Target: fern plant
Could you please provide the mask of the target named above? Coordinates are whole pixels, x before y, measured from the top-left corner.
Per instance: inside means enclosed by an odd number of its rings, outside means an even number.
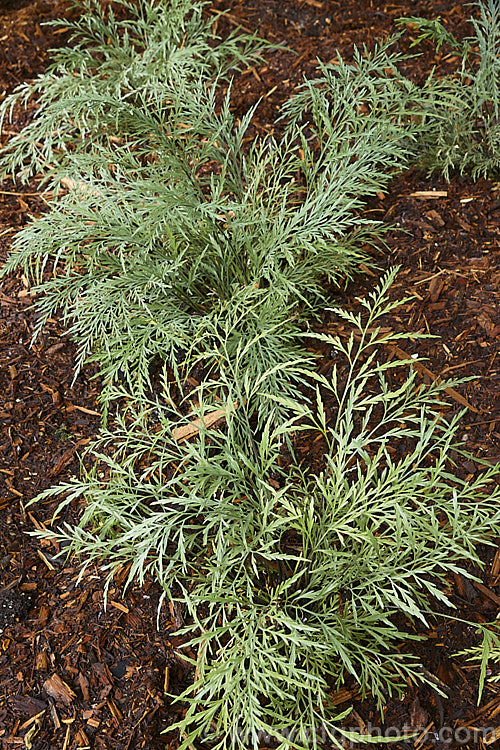
[[[269,45],[257,37],[235,32],[222,40],[213,37],[211,21],[203,18],[203,9],[206,3],[192,0],[115,0],[114,7],[120,9],[124,18],[117,18],[111,5],[104,5],[98,0],[72,0],[79,17],[75,20],[59,19],[48,23],[71,30],[68,45],[54,51],[54,62],[34,82],[22,84],[1,103],[0,124],[16,105],[36,101],[36,110],[31,122],[3,148],[3,171],[25,181],[33,173],[44,173],[58,180],[64,173],[65,158],[73,151],[92,152],[94,146],[108,145],[127,134],[132,139],[134,122],[141,111],[146,118],[150,108],[152,122],[156,106],[167,109],[170,93],[193,82],[226,78],[231,70],[259,60],[261,51]]]
[[[384,187],[394,172],[408,164],[417,132],[427,128],[422,104],[432,100],[434,109],[447,91],[430,78],[422,95],[399,74],[388,42],[372,55],[357,53],[355,64],[321,68],[328,79],[328,93],[322,90],[324,78],[304,87],[283,110],[287,121],[282,138],[257,139],[249,148],[243,145],[254,110],[237,123],[230,108],[230,90],[218,105],[223,68],[251,54],[235,51],[257,42],[233,36],[204,59],[199,46],[207,43],[208,26],[200,23],[197,5],[190,20],[181,21],[188,5],[179,0],[166,10],[165,3],[147,0],[133,45],[129,23],[90,14],[74,26],[82,38],[75,48],[61,52],[51,72],[28,91],[45,90],[33,123],[4,147],[4,167],[11,170],[41,168],[46,160],[51,161],[53,185],[63,180],[71,189],[59,197],[50,211],[19,234],[3,274],[21,265],[39,285],[39,330],[58,308],[80,348],[79,364],[90,358],[98,361],[105,384],[104,403],[118,378],[124,379],[137,399],[149,389],[152,363],[161,362],[178,376],[188,373],[194,359],[203,359],[207,373],[229,361],[237,349],[246,351],[246,363],[251,379],[299,354],[300,325],[327,304],[327,287],[351,275],[364,256],[361,247],[381,237],[380,225],[359,215],[363,199]],[[267,382],[277,394],[283,386],[294,394],[297,382]],[[35,142],[42,138],[50,152],[39,157]],[[97,68],[89,61],[104,58],[106,65]],[[99,54],[104,38],[114,40]],[[156,48],[165,35],[167,50]],[[4,112],[14,100],[4,102]]]
[[[430,172],[439,170],[447,179],[453,170],[470,173],[474,178],[498,174],[500,166],[500,4],[497,0],[487,0],[475,4],[479,11],[478,17],[470,19],[475,34],[461,42],[442,25],[440,18],[433,20],[413,17],[400,19],[398,23],[416,25],[420,33],[414,44],[428,38],[439,46],[446,43],[461,59],[461,65],[454,75],[447,78],[451,90],[455,91],[455,99],[445,109],[444,118],[436,121],[436,128],[430,139],[425,135],[421,140],[423,151],[420,157],[422,165]]]
[[[364,258],[362,244],[380,239],[382,227],[358,215],[364,198],[384,188],[393,174],[450,136],[449,112],[458,112],[470,127],[481,109],[498,108],[496,89],[498,20],[494,5],[481,6],[481,20],[474,23],[482,57],[475,84],[462,92],[465,67],[458,82],[431,77],[419,88],[397,70],[402,57],[394,52],[392,38],[371,52],[355,50],[353,63],[320,64],[318,79],[306,83],[283,108],[284,132],[282,139],[258,139],[248,148],[244,142],[254,110],[237,122],[231,112],[230,88],[224,97],[219,87],[231,68],[260,55],[265,43],[237,33],[215,44],[210,39],[210,25],[202,18],[202,5],[191,0],[120,2],[129,17],[119,20],[96,0],[81,0],[82,17],[73,23],[73,46],[58,51],[50,71],[5,99],[0,109],[2,119],[18,101],[38,97],[38,108],[31,123],[5,145],[0,154],[3,170],[24,177],[42,170],[55,191],[62,183],[70,192],[56,198],[50,211],[19,234],[3,274],[22,266],[38,285],[39,330],[59,308],[79,347],[78,367],[90,357],[98,361],[105,385],[103,403],[119,377],[125,380],[136,397],[142,397],[151,384],[151,367],[158,362],[185,377],[194,359],[206,359],[207,374],[221,364],[222,352],[212,354],[214,340],[230,354],[240,348],[247,352],[247,366],[254,377],[298,354],[301,324],[328,303],[327,286],[349,277]],[[432,151],[444,171],[457,165],[450,155],[469,162],[454,140],[444,161]],[[421,26],[440,43],[444,32],[439,22]],[[294,394],[296,382],[282,384]]]
[[[410,650],[412,635],[404,625],[450,603],[445,591],[448,573],[468,574],[467,561],[481,564],[475,549],[500,531],[499,490],[490,486],[499,469],[487,467],[469,484],[453,474],[452,451],[463,451],[457,437],[459,416],[447,421],[441,393],[448,384],[417,387],[416,374],[396,375],[407,363],[385,361],[384,348],[405,335],[381,332],[380,319],[394,310],[387,298],[392,272],[363,304],[366,317],[335,310],[354,330],[346,342],[332,335],[318,337],[336,353],[339,363],[329,378],[317,375],[305,346],[308,320],[329,304],[328,284],[340,284],[365,258],[362,245],[380,239],[383,227],[360,215],[364,198],[384,188],[393,174],[414,161],[445,126],[449,113],[466,111],[461,90],[454,80],[430,78],[419,88],[400,74],[391,39],[371,52],[357,50],[352,64],[320,65],[319,78],[305,83],[283,109],[282,137],[247,140],[254,109],[237,121],[231,110],[230,70],[262,53],[264,43],[238,33],[213,43],[199,3],[186,0],[119,0],[128,17],[121,21],[95,0],[82,0],[83,16],[73,24],[73,46],[57,53],[50,72],[3,102],[2,117],[18,103],[39,96],[39,107],[30,125],[1,149],[2,169],[23,179],[42,171],[55,196],[49,212],[20,232],[3,274],[21,266],[37,284],[39,327],[59,309],[79,345],[79,363],[94,358],[104,379],[103,400],[121,403],[115,422],[92,447],[95,466],[73,482],[47,491],[42,498],[86,499],[79,526],[55,529],[52,535],[89,561],[103,558],[110,576],[122,564],[131,562],[129,581],[150,572],[191,617],[189,643],[196,651],[194,683],[179,699],[188,705],[179,724],[184,748],[203,738],[219,748],[256,747],[267,734],[281,749],[319,746],[323,735],[335,743],[341,719],[331,704],[331,692],[349,677],[382,702],[407,680],[422,680],[422,670]],[[305,434],[323,441],[325,452],[319,467],[299,463],[295,445]],[[183,399],[182,386],[195,366],[204,377]],[[496,26],[489,25],[483,39],[496,39]],[[317,395],[313,405],[302,395],[305,388]]]
[[[386,346],[408,335],[382,332],[379,318],[395,310],[386,293],[395,273],[390,273],[362,304],[365,315],[334,311],[353,328],[345,342],[332,334],[319,337],[336,352],[338,363],[330,377],[316,376],[316,407],[275,395],[269,402],[284,405],[292,417],[277,424],[270,413],[263,427],[256,428],[247,409],[253,387],[266,392],[265,384],[228,376],[223,384],[226,394],[223,410],[208,382],[198,388],[199,432],[189,440],[176,439],[179,423],[167,410],[168,392],[145,409],[123,414],[116,429],[105,431],[93,451],[100,464],[82,478],[43,493],[42,498],[64,495],[63,505],[83,495],[87,503],[79,526],[55,529],[50,534],[90,561],[103,558],[111,579],[115,569],[131,561],[129,580],[151,573],[161,582],[167,595],[182,602],[192,622],[184,629],[197,653],[195,682],[180,697],[188,706],[179,724],[185,748],[203,737],[218,748],[256,748],[266,734],[282,749],[316,747],[324,737],[337,740],[342,726],[328,696],[349,676],[382,703],[409,681],[423,680],[419,661],[411,652],[412,631],[401,626],[403,621],[425,621],[438,608],[451,605],[446,592],[449,572],[471,577],[466,561],[481,565],[475,545],[488,542],[500,529],[499,486],[491,487],[499,467],[485,467],[470,484],[453,475],[452,451],[464,451],[457,436],[459,415],[447,420],[441,393],[450,383],[417,388],[415,372],[396,374],[409,363],[387,361]],[[302,435],[323,438],[326,448],[322,465],[313,470],[293,459],[293,444]],[[207,427],[215,410],[225,418],[218,426]],[[284,461],[286,442],[292,449],[292,462]]]
[[[495,622],[490,624],[489,626],[477,625],[478,633],[482,638],[482,642],[456,654],[456,656],[466,656],[469,662],[479,662],[479,667],[480,671],[478,683],[479,685],[477,702],[479,706],[486,682],[488,665],[498,665],[500,662],[500,638],[498,618]],[[499,682],[500,676],[498,673],[489,680],[492,682]]]

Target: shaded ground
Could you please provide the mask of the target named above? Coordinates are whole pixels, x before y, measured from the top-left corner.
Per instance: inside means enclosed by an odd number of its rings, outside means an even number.
[[[156,612],[160,592],[152,580],[121,593],[127,570],[108,593],[108,607],[104,609],[104,575],[93,565],[79,579],[77,564],[56,557],[57,545],[25,534],[48,524],[54,508],[52,502],[26,507],[36,493],[78,472],[78,457],[98,427],[98,383],[88,369],[73,382],[74,348],[55,319],[32,346],[30,340],[35,321],[29,306],[33,295],[21,275],[2,281],[0,297],[0,747],[40,750],[79,748],[115,749],[176,747],[175,737],[160,732],[172,717],[168,692],[178,692],[189,677],[189,665],[174,651],[179,644],[171,633],[181,622],[181,614],[165,605],[157,629]],[[463,433],[474,456],[500,461],[499,350],[500,332],[500,184],[457,178],[448,183],[409,172],[392,183],[388,194],[372,201],[366,210],[396,227],[387,234],[387,256],[373,250],[378,265],[402,264],[393,292],[396,297],[416,296],[393,317],[392,326],[430,332],[440,338],[408,344],[406,351],[430,358],[422,378],[474,376],[459,388],[462,403],[450,396],[451,409],[461,409],[465,398],[470,406],[463,420]],[[348,56],[353,44],[372,43],[393,30],[394,19],[404,15],[442,15],[450,28],[464,34],[470,8],[464,4],[410,0],[388,3],[318,0],[239,0],[213,3],[207,12],[231,11],[216,21],[219,34],[238,25],[293,48],[298,54],[284,51],[267,52],[267,63],[238,76],[234,85],[236,107],[242,112],[263,96],[255,128],[267,132],[282,102],[305,75],[313,74],[316,57],[331,60],[339,49]],[[469,628],[456,624],[429,628],[419,654],[448,699],[429,688],[410,687],[402,700],[389,700],[382,718],[369,700],[359,701],[349,686],[335,698],[342,709],[354,700],[355,711],[346,722],[351,726],[429,727],[418,747],[449,747],[438,734],[441,727],[500,727],[500,685],[489,684],[479,709],[476,705],[478,669],[453,654],[475,642]],[[48,62],[47,48],[64,43],[64,30],[55,34],[40,22],[69,12],[61,2],[0,2],[0,92],[37,75]],[[500,551],[484,550],[483,584],[472,585],[456,575],[448,584],[460,616],[490,622],[500,610]],[[6,180],[0,191],[0,251],[5,258],[14,232],[43,207],[35,182],[23,190]],[[341,296],[346,306],[372,282],[363,276]],[[419,79],[434,61],[430,50],[424,62],[407,61],[408,68]],[[459,466],[465,476],[481,471],[479,462],[468,461]],[[61,522],[77,518],[78,507],[69,506]],[[442,49],[442,66],[453,66],[453,59]],[[481,745],[481,741],[462,742],[462,747]]]

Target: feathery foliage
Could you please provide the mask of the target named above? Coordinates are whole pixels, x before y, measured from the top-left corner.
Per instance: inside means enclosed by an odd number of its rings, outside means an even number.
[[[94,15],[93,4],[74,30],[82,40],[57,55],[53,68],[30,92],[44,91],[33,123],[4,147],[4,166],[14,171],[22,165],[29,171],[51,161],[53,183],[70,185],[69,194],[60,196],[50,211],[19,234],[4,274],[21,264],[39,285],[39,330],[58,308],[79,346],[79,365],[90,357],[98,362],[105,382],[104,403],[118,377],[125,380],[136,397],[143,396],[150,385],[151,364],[156,361],[186,375],[196,358],[203,358],[206,368],[226,366],[236,351],[246,351],[246,367],[251,378],[298,355],[300,323],[327,303],[326,286],[350,275],[364,257],[361,246],[381,235],[379,224],[358,215],[363,199],[383,188],[395,171],[407,165],[417,137],[426,126],[422,103],[432,100],[435,110],[446,90],[430,78],[421,94],[398,73],[390,41],[366,57],[357,52],[354,65],[322,66],[323,77],[296,94],[283,110],[287,121],[282,139],[258,139],[246,150],[243,145],[254,110],[237,122],[230,110],[230,88],[219,106],[221,76],[226,67],[256,54],[257,41],[232,37],[206,57],[200,51],[208,42],[209,26],[200,20],[198,6],[186,20],[187,2],[175,1],[170,22],[163,2],[140,3],[143,17],[133,45],[128,21],[119,32],[114,16]],[[276,394],[284,387],[295,394],[296,382],[265,380]],[[103,52],[106,65],[93,65],[100,40],[113,39]],[[42,138],[50,152],[38,159],[35,142]],[[183,41],[178,65],[175,49]],[[3,104],[5,110],[21,92]]]
[[[500,635],[498,631],[499,624],[498,619],[488,626],[476,624],[478,632],[482,639],[481,643],[457,653],[456,656],[467,656],[469,661],[478,662],[480,667],[479,684],[477,703],[479,705],[482,696],[486,681],[488,665],[500,664]],[[492,683],[500,681],[500,674],[497,674],[489,679]]]
[[[386,299],[392,271],[363,304],[365,317],[335,310],[354,330],[347,340],[320,335],[339,361],[330,378],[317,375],[304,343],[307,321],[329,303],[328,286],[350,277],[364,256],[362,246],[381,237],[383,227],[361,216],[362,200],[384,188],[394,173],[419,160],[433,170],[473,169],[475,175],[498,168],[498,5],[489,0],[474,23],[480,64],[467,68],[474,42],[461,45],[437,22],[418,21],[423,35],[458,48],[464,62],[457,76],[416,85],[400,74],[392,38],[372,51],[355,51],[353,63],[320,64],[318,78],[304,83],[282,109],[281,138],[257,138],[247,146],[254,109],[237,121],[231,110],[231,70],[259,57],[266,43],[237,32],[224,41],[213,40],[200,3],[189,0],[118,0],[127,17],[122,21],[96,0],[78,0],[82,16],[72,23],[73,45],[57,52],[50,71],[3,101],[0,118],[35,97],[39,105],[30,124],[0,151],[2,170],[23,180],[40,171],[56,195],[49,211],[20,232],[2,274],[21,266],[38,285],[39,328],[59,309],[79,347],[79,363],[94,358],[105,381],[103,401],[125,404],[91,449],[96,465],[76,481],[47,491],[42,497],[63,496],[62,505],[83,496],[86,505],[79,526],[52,532],[88,562],[102,559],[109,573],[131,561],[129,580],[155,575],[167,595],[186,605],[197,676],[181,698],[188,708],[180,724],[184,747],[207,737],[217,748],[255,748],[267,734],[281,749],[317,747],[324,737],[336,741],[340,717],[330,705],[329,693],[349,676],[381,703],[407,680],[422,680],[419,661],[399,644],[414,638],[400,622],[422,620],[438,606],[450,605],[442,586],[450,571],[469,576],[466,561],[480,564],[475,548],[500,530],[499,493],[489,485],[500,469],[485,467],[470,484],[453,474],[452,451],[464,451],[457,438],[459,415],[447,422],[441,398],[445,384],[422,388],[406,363],[385,360],[385,347],[404,335],[382,332],[379,319],[394,309]],[[295,441],[306,433],[323,440],[325,451],[320,467],[301,464],[294,452]],[[179,386],[195,365],[202,368],[206,379],[180,402]],[[201,428],[189,441],[178,436],[196,417]],[[160,386],[152,387],[152,368],[160,361]],[[313,406],[300,392],[304,385],[317,396]]]
[[[236,32],[213,44],[211,21],[203,19],[202,13],[205,3],[191,0],[115,0],[114,5],[127,13],[125,19],[118,19],[110,5],[105,6],[98,0],[74,0],[73,5],[80,12],[77,20],[60,19],[49,23],[71,29],[68,46],[54,51],[54,62],[32,83],[24,83],[1,103],[0,124],[18,101],[26,104],[36,98],[37,109],[31,122],[0,151],[4,156],[3,170],[26,180],[32,173],[47,173],[56,179],[64,174],[65,159],[74,151],[92,153],[95,146],[107,146],[125,134],[132,140],[135,123],[151,111],[151,124],[155,122],[154,113],[157,107],[168,110],[170,93],[197,81],[227,78],[230,70],[259,59],[261,51],[268,45],[257,37]]]
[[[39,327],[59,309],[79,347],[78,365],[90,358],[97,361],[106,386],[101,397],[106,405],[112,385],[121,377],[138,399],[150,388],[151,365],[157,362],[184,376],[201,357],[208,372],[225,363],[224,354],[245,351],[249,376],[259,378],[265,370],[299,355],[300,324],[327,303],[326,285],[350,276],[363,257],[362,244],[380,237],[382,228],[358,214],[364,198],[384,188],[394,171],[410,164],[425,143],[434,142],[436,128],[447,133],[449,109],[457,106],[455,88],[430,76],[422,87],[412,83],[397,71],[401,56],[393,52],[393,38],[371,52],[355,50],[353,64],[320,65],[320,77],[305,84],[282,109],[286,123],[282,139],[256,139],[248,149],[244,144],[254,110],[237,122],[231,112],[230,90],[223,96],[220,86],[231,67],[246,63],[261,52],[264,42],[237,34],[212,45],[209,22],[202,19],[202,5],[186,0],[144,0],[139,3],[121,2],[131,17],[118,21],[110,8],[104,11],[97,0],[81,0],[82,17],[73,23],[73,46],[57,52],[51,69],[31,86],[25,85],[2,103],[2,117],[21,99],[40,96],[33,121],[2,149],[4,169],[25,177],[35,170],[46,171],[53,187],[69,185],[69,193],[58,197],[50,211],[19,234],[3,274],[21,265],[39,285]],[[267,381],[277,394],[282,386],[296,394],[296,381],[279,383]]]
[[[423,137],[421,162],[429,172],[440,171],[448,178],[453,170],[470,173],[474,177],[499,174],[500,167],[500,0],[485,0],[474,4],[479,10],[479,17],[470,19],[474,30],[473,36],[461,41],[445,28],[439,18],[433,21],[416,17],[400,19],[399,23],[416,25],[420,34],[414,45],[425,39],[435,42],[438,48],[443,44],[448,45],[461,59],[461,65],[454,75],[447,77],[448,83],[455,96],[442,113],[444,117],[438,120],[431,138]]]
[[[418,388],[413,369],[393,386],[386,377],[409,364],[387,360],[387,346],[407,335],[381,332],[379,320],[397,306],[386,299],[393,272],[362,303],[365,315],[334,311],[353,327],[348,340],[321,334],[339,359],[331,377],[315,376],[317,399],[314,407],[279,397],[293,417],[276,427],[271,414],[262,429],[253,428],[249,413],[238,405],[249,401],[233,378],[226,379],[225,421],[184,442],[172,437],[180,422],[171,419],[160,401],[121,418],[116,429],[103,432],[100,443],[114,450],[93,450],[108,478],[104,485],[95,470],[70,483],[47,491],[42,497],[66,494],[65,503],[83,494],[87,505],[79,527],[56,530],[51,534],[90,561],[104,558],[110,577],[119,565],[132,561],[128,580],[152,572],[170,596],[178,597],[193,620],[185,632],[199,631],[189,643],[197,648],[196,681],[182,696],[189,706],[179,726],[187,736],[182,748],[202,737],[213,739],[217,748],[255,747],[266,733],[284,748],[316,746],[312,727],[334,739],[338,718],[329,704],[329,691],[350,675],[382,702],[404,685],[404,679],[423,680],[417,658],[397,647],[403,637],[407,643],[414,637],[395,623],[394,615],[425,622],[436,604],[451,606],[445,592],[447,573],[454,572],[472,578],[464,561],[481,564],[474,547],[500,531],[500,487],[489,487],[500,468],[485,467],[471,483],[454,476],[451,450],[463,451],[457,436],[460,416],[446,420],[440,393],[451,383]],[[323,465],[313,470],[297,462],[283,463],[283,447],[305,431],[324,440],[326,447]],[[199,387],[197,413],[205,419],[219,405],[210,397],[210,383]]]

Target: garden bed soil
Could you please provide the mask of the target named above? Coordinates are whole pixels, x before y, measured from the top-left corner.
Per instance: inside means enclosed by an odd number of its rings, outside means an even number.
[[[98,382],[88,367],[73,382],[75,349],[57,318],[51,320],[35,343],[30,343],[35,320],[30,305],[35,297],[21,273],[2,280],[0,295],[0,747],[39,750],[90,748],[115,750],[176,748],[178,738],[162,731],[177,715],[168,693],[178,693],[191,679],[190,666],[180,655],[181,640],[173,633],[182,622],[182,612],[166,603],[156,618],[161,591],[152,579],[122,591],[127,569],[116,577],[105,598],[105,574],[93,564],[82,573],[76,561],[57,557],[58,544],[27,535],[50,524],[54,503],[27,505],[39,491],[79,473],[80,455],[99,427]],[[392,182],[388,191],[368,203],[369,216],[391,223],[385,251],[367,248],[380,268],[402,265],[391,295],[398,297],[415,296],[395,313],[389,324],[398,329],[429,332],[438,338],[406,343],[404,354],[429,358],[419,375],[423,382],[442,377],[471,377],[448,396],[450,412],[466,407],[460,434],[475,457],[497,463],[500,459],[499,349],[500,335],[500,183],[454,176],[449,182],[409,171]],[[260,98],[254,129],[270,133],[278,109],[305,75],[313,75],[317,58],[333,60],[338,50],[348,58],[354,44],[371,46],[394,30],[394,20],[402,16],[440,16],[457,35],[467,34],[470,5],[449,1],[398,0],[383,5],[369,0],[227,0],[207,6],[221,35],[238,26],[291,48],[266,52],[267,62],[237,75],[233,86],[235,107],[242,113]],[[410,685],[401,699],[388,698],[382,717],[368,696],[363,701],[351,684],[333,696],[340,709],[355,706],[345,725],[363,727],[427,728],[427,733],[398,747],[494,746],[500,735],[500,684],[489,683],[477,707],[478,668],[454,654],[474,644],[474,633],[468,626],[441,621],[419,629],[426,639],[416,648],[437,689]],[[0,93],[40,74],[50,59],[47,49],[66,43],[67,31],[43,26],[43,21],[75,13],[59,0],[0,0]],[[485,566],[481,583],[472,584],[457,574],[447,582],[458,616],[486,623],[494,619],[500,610],[500,547],[482,549]],[[24,187],[6,180],[0,191],[0,251],[4,260],[15,232],[45,208],[36,180]],[[420,80],[434,62],[447,71],[457,63],[444,47],[437,54],[429,45],[423,59],[408,58],[405,71]],[[368,291],[377,273],[370,270],[334,296],[345,306],[355,306],[355,297]],[[472,477],[482,470],[479,460],[462,460],[457,470]],[[75,522],[81,508],[71,503],[57,522]],[[18,113],[6,131],[19,129],[27,115]],[[470,729],[493,728],[485,742]],[[451,744],[443,727],[458,731]],[[327,311],[321,328],[332,329]],[[312,447],[304,443],[300,448],[305,455]]]

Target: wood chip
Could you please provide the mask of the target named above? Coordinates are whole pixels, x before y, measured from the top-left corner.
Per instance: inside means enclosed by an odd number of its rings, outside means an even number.
[[[370,268],[369,268],[364,264],[362,262],[359,266],[360,271],[372,277],[376,278],[377,274],[373,272]]]
[[[36,657],[35,664],[35,669],[39,671],[48,671],[49,665],[48,661],[48,657],[45,650],[38,653]]]
[[[56,477],[72,462],[73,458],[78,446],[76,443],[74,446],[72,446],[63,453],[56,462],[49,473],[49,477]]]
[[[0,292],[0,302],[7,305],[14,305],[18,302],[17,301],[6,295],[2,292]],[[0,236],[2,236],[2,233],[0,233]]]
[[[43,683],[43,688],[45,692],[57,702],[63,703],[65,705],[70,705],[72,701],[76,698],[76,694],[72,690],[55,672],[54,674]]]
[[[499,545],[495,554],[495,556],[492,563],[490,574],[491,577],[496,578],[500,573],[500,545]]]
[[[38,549],[37,553],[40,558],[44,563],[48,569],[48,570],[53,571],[56,569],[54,565],[48,559],[43,553],[42,551]]]
[[[448,195],[448,191],[427,191],[418,191],[411,193],[409,197],[412,197],[420,199],[431,199],[447,197]]]
[[[169,602],[168,605],[172,623],[173,623],[176,629],[182,628],[185,624],[182,612],[183,612],[183,605],[179,602]]]
[[[358,695],[358,691],[355,689],[341,688],[335,693],[329,696],[329,701],[330,705],[335,706],[340,705],[345,702],[355,700]]]
[[[486,738],[483,740],[486,746],[488,746],[500,739],[500,727],[497,727],[492,733],[488,734]]]
[[[498,606],[500,606],[500,597],[488,588],[479,582],[473,581],[473,586],[485,596],[492,601]]]
[[[415,750],[419,750],[419,749],[428,736],[429,731],[430,731],[434,724],[434,722],[431,722],[424,728],[419,736],[414,740],[414,744]]]
[[[71,726],[67,724],[65,737],[63,745],[62,750],[67,750],[69,744],[71,727],[69,727]]]
[[[45,351],[45,356],[50,355],[55,353],[66,346],[66,342],[59,342],[51,346]]]
[[[90,694],[89,689],[90,685],[89,680],[85,677],[83,673],[79,672],[77,678],[77,682],[82,694],[84,701],[90,702]]]
[[[197,418],[190,423],[178,428],[174,429],[172,433],[175,440],[179,442],[187,440],[198,434],[203,425],[206,429],[207,428],[212,426],[227,416],[227,409],[226,408],[213,411],[206,414],[201,418]],[[237,408],[237,404],[233,404],[232,408]]]
[[[442,291],[444,289],[445,283],[443,279],[439,277],[434,277],[430,283],[429,288],[430,299],[433,303],[438,301]]]
[[[11,697],[9,701],[9,709],[16,715],[28,714],[30,717],[21,728],[23,729],[28,727],[34,718],[43,714],[47,707],[47,703],[31,696],[16,695]]]
[[[90,748],[90,744],[88,738],[83,729],[79,729],[79,730],[75,738],[75,742],[77,747],[86,748]]]
[[[482,311],[477,317],[477,323],[486,333],[490,333],[493,329],[495,325],[490,317],[486,312]]]
[[[86,414],[93,415],[101,417],[101,413],[78,405],[71,404],[67,404],[66,410],[69,412],[76,410]]]
[[[123,714],[112,699],[108,697],[106,704],[110,711],[117,725],[123,720]]]
[[[427,211],[426,216],[434,225],[440,228],[444,227],[445,223],[440,214],[436,210],[432,209]]]

